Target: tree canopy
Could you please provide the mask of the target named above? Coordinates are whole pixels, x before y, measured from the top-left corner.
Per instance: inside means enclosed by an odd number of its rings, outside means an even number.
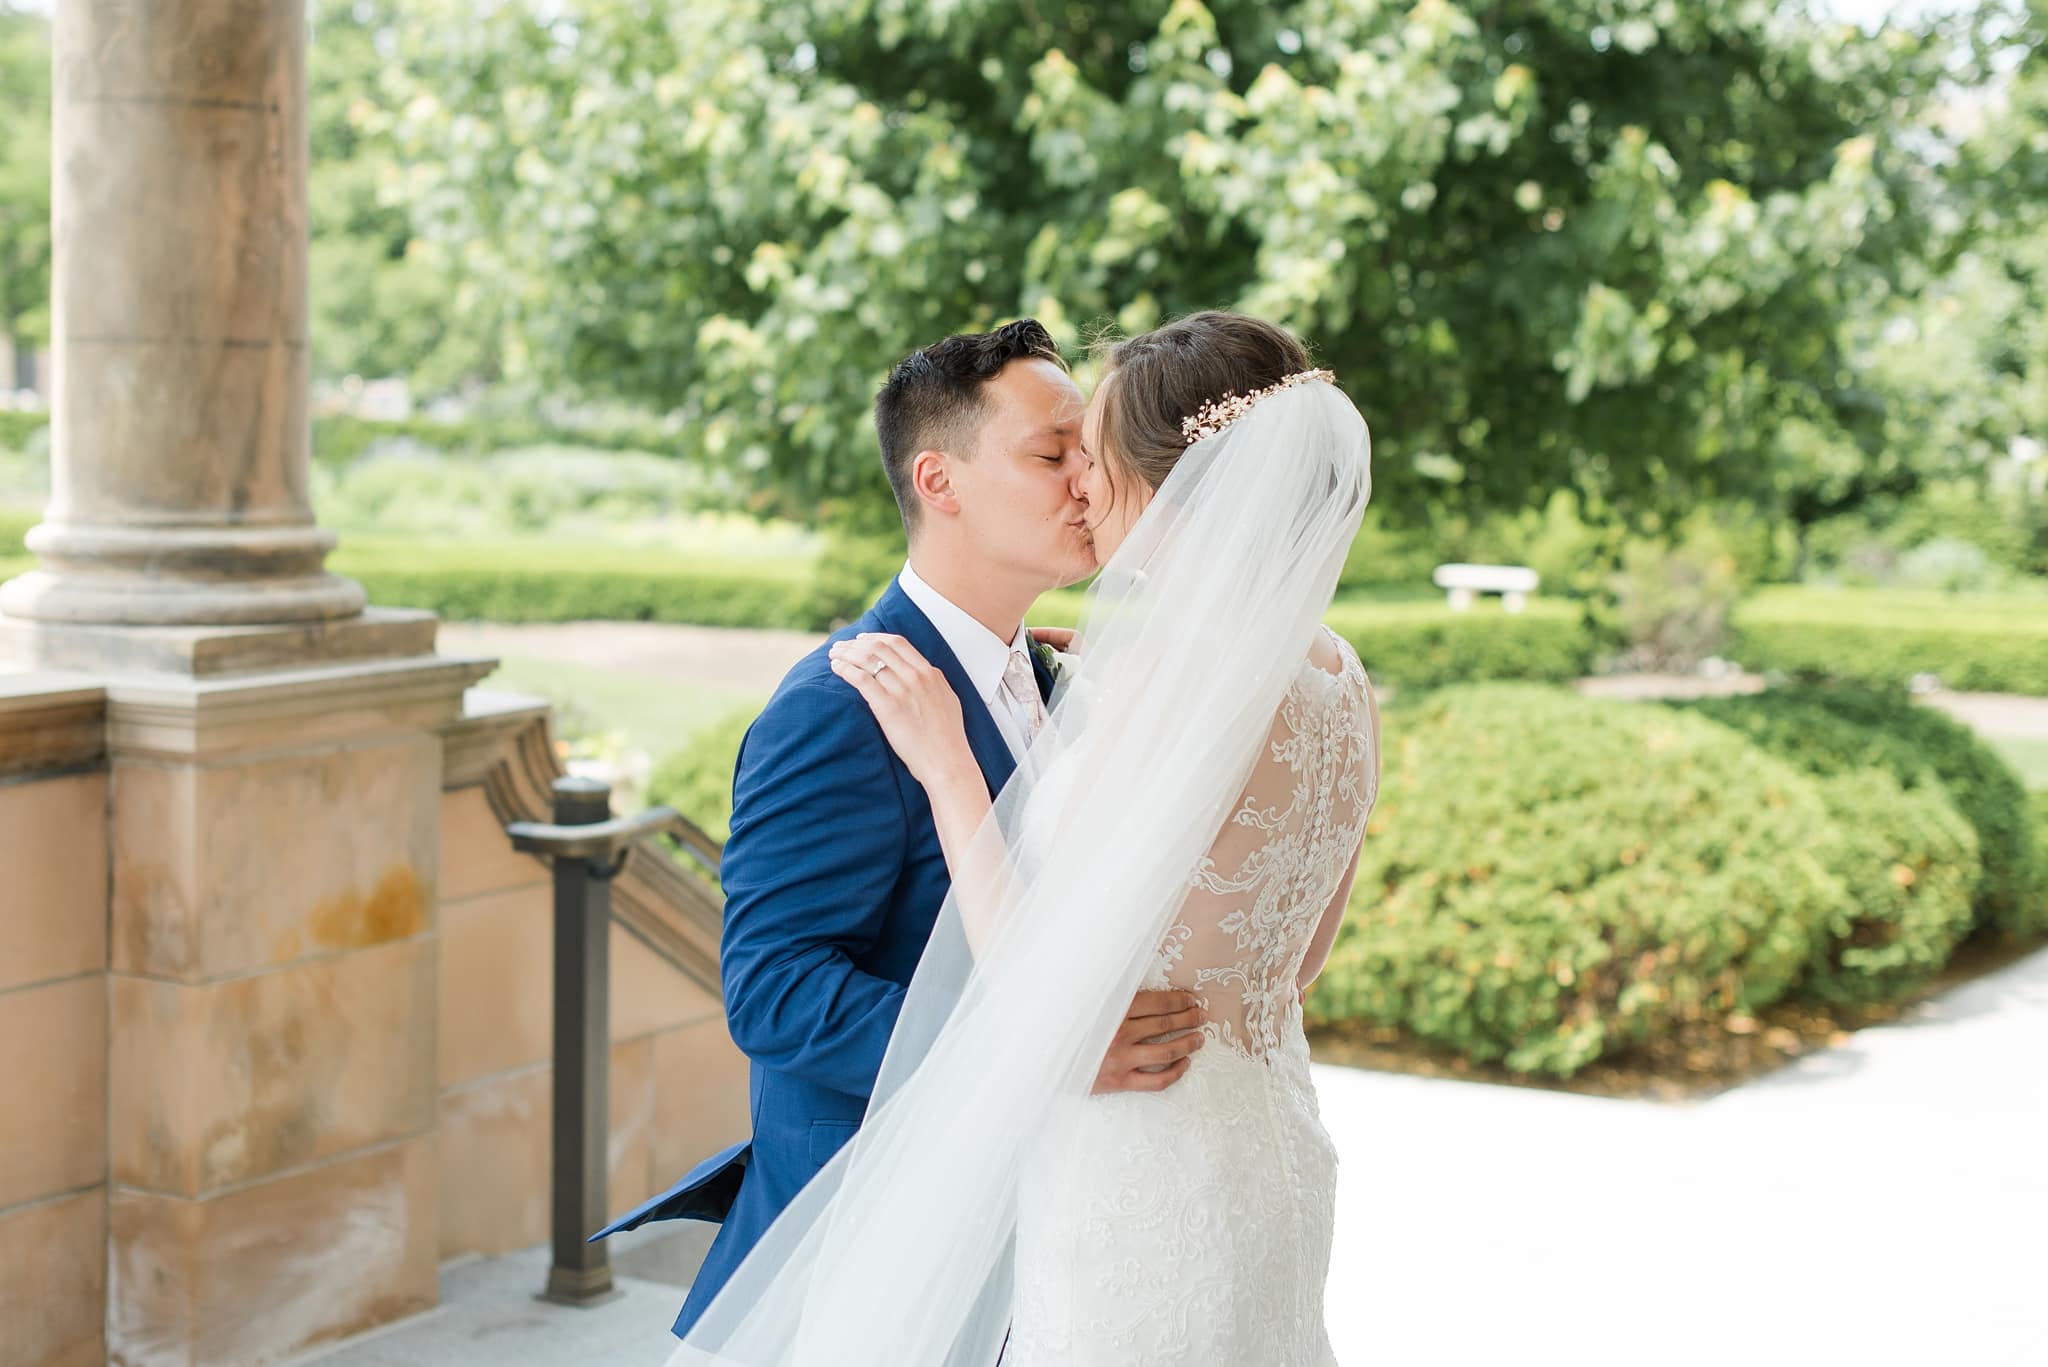
[[[401,7],[392,0],[311,0],[308,68],[310,335],[314,374],[330,379],[353,374],[406,376],[418,388],[433,392],[494,373],[497,338],[488,303],[462,287],[458,250],[415,234],[380,110],[380,76],[396,40]]]
[[[1883,405],[1847,361],[1845,333],[1858,292],[1892,281],[1929,246],[1944,147],[1924,113],[1969,56],[1962,23],[1866,32],[1772,0],[1230,0],[1080,5],[1062,0],[713,0],[679,7],[585,0],[537,5],[421,0],[404,8],[391,109],[422,222],[471,262],[523,339],[526,373],[688,412],[698,452],[751,472],[787,511],[884,501],[865,415],[876,381],[899,355],[946,332],[1035,313],[1072,345],[1103,324],[1130,331],[1196,307],[1241,306],[1300,330],[1374,423],[1380,503],[1398,517],[1523,505],[1563,486],[1622,511],[1650,511],[1720,495],[1780,502],[1818,460],[1881,447]]]
[[[49,22],[45,17],[18,9],[0,0],[0,330],[29,345],[48,340],[51,246],[50,225],[51,203],[51,59]],[[14,376],[0,377],[0,387],[12,387]]]

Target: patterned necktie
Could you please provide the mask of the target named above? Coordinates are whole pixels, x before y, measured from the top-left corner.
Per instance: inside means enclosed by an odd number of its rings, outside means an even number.
[[[1048,719],[1029,658],[1022,649],[1012,649],[1002,675],[1002,686],[1023,712],[1028,722],[1028,739],[1035,739]]]

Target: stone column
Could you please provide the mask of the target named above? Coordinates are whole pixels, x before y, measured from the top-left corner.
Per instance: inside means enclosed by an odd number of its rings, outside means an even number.
[[[113,1363],[258,1364],[431,1305],[436,1294],[439,809],[445,728],[490,662],[437,656],[432,614],[365,607],[361,588],[322,570],[334,539],[315,525],[309,505],[303,0],[65,0],[55,7],[54,497],[30,540],[42,568],[0,587],[0,652],[17,668],[70,671],[63,688],[99,690],[104,742],[91,766],[101,827],[62,841],[105,850],[92,925],[104,928],[104,969],[75,989],[104,1029],[104,1083],[83,1089],[104,1107],[90,1150],[105,1179],[71,1222],[104,1238],[104,1357]],[[93,1176],[51,1161],[0,1203]],[[0,803],[0,842],[40,830]],[[51,1216],[1,1249],[45,1238]]]
[[[51,505],[28,541],[42,568],[0,587],[0,613],[51,622],[166,624],[309,622],[353,616],[365,605],[360,587],[321,568],[335,538],[315,525],[308,496],[308,413],[305,44],[303,0],[65,0],[54,11],[53,316],[55,366]]]

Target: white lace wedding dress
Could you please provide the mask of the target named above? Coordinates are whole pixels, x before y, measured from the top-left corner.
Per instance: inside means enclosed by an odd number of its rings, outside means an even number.
[[[1002,1367],[1327,1367],[1335,1362],[1322,1319],[1338,1161],[1319,1117],[1295,985],[1313,934],[1345,881],[1377,792],[1375,738],[1368,680],[1351,648],[1331,634],[1336,670],[1305,660],[1272,725],[1267,750],[1193,880],[1184,909],[1162,943],[1145,987],[1192,990],[1207,1010],[1206,1040],[1181,1079],[1161,1092],[1097,1096],[1070,1102],[1028,1160],[1022,1179],[1012,1328]]]

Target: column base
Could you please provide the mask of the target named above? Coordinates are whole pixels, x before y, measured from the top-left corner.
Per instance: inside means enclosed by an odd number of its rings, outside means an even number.
[[[135,626],[88,622],[26,620],[0,615],[0,662],[24,669],[106,674],[165,673],[199,679],[218,678],[266,670],[297,670],[373,660],[432,656],[439,619],[425,610],[371,607],[342,619],[288,624],[191,626],[181,625]]]
[[[320,568],[337,541],[333,533],[315,526],[203,527],[112,527],[53,522],[34,527],[25,539],[42,567],[0,585],[0,614],[39,621],[139,625],[247,625],[331,620],[360,614],[367,601],[361,585]]]

